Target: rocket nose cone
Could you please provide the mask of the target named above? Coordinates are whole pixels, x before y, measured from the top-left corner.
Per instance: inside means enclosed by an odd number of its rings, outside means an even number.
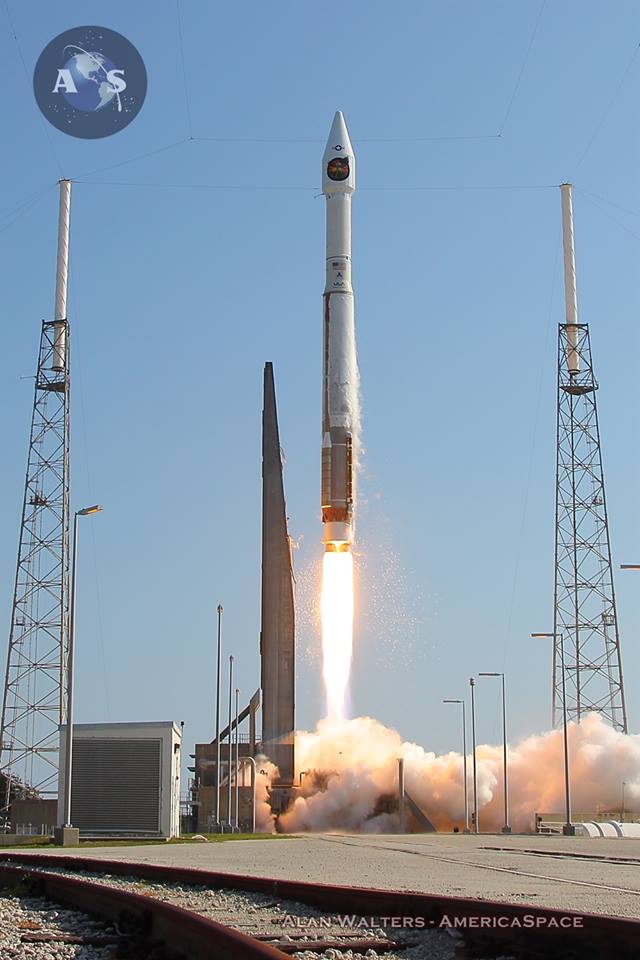
[[[329,134],[325,149],[325,155],[329,154],[334,156],[339,152],[350,153],[353,157],[353,149],[344,117],[341,111],[336,111]]]
[[[323,156],[323,193],[351,192],[355,191],[355,155],[342,111],[337,111],[334,117]]]

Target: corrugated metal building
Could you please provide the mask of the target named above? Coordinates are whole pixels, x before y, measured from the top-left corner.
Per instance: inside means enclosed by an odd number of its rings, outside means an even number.
[[[145,836],[170,837],[180,835],[180,795],[181,731],[173,721],[159,722],[88,724],[74,724],[73,735],[71,820],[82,836]],[[63,727],[61,737],[58,822],[62,824],[64,816],[65,737]]]

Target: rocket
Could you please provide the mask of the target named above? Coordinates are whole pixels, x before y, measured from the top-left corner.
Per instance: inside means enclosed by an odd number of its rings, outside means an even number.
[[[322,191],[326,199],[326,280],[324,292],[321,499],[324,544],[327,551],[349,551],[353,540],[354,460],[354,444],[357,440],[358,416],[358,374],[356,354],[353,290],[351,280],[351,199],[355,189],[355,157],[343,115],[339,110],[334,117],[322,161]]]

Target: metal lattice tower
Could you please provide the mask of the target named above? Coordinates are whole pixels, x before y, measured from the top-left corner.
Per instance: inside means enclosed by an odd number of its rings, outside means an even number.
[[[596,398],[598,384],[594,376],[588,325],[578,323],[571,184],[562,184],[561,189],[562,200],[566,323],[559,326],[558,353],[556,511],[552,717],[553,726],[562,716],[562,670],[560,633],[564,641],[567,718],[579,721],[586,713],[595,711],[618,730],[627,733],[627,724],[609,532]]]
[[[15,580],[0,731],[0,769],[6,780],[0,803],[6,810],[13,794],[48,796],[57,794],[59,727],[66,719],[66,678],[69,608],[69,408],[70,366],[67,292],[71,182],[63,179],[60,184],[55,320],[42,323]]]

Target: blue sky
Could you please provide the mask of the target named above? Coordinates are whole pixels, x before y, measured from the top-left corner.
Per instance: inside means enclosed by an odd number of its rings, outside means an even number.
[[[4,311],[2,403],[4,467],[0,474],[0,622],[8,627],[32,388],[40,319],[52,316],[58,177],[77,177],[72,201],[73,504],[103,503],[104,513],[82,525],[78,616],[77,721],[185,719],[188,745],[212,735],[215,606],[225,604],[225,653],[235,653],[240,688],[247,697],[258,684],[261,375],[265,359],[274,362],[299,597],[298,725],[312,727],[322,712],[317,632],[307,611],[320,561],[319,485],[321,297],[324,279],[324,207],[318,192],[322,148],[336,108],[345,112],[358,158],[358,190],[354,199],[354,278],[366,445],[359,516],[358,611],[352,706],[437,751],[458,747],[458,719],[439,701],[466,693],[468,676],[480,670],[507,670],[512,737],[546,729],[550,710],[550,650],[528,632],[550,628],[552,612],[556,325],[563,320],[559,182],[574,181],[580,317],[591,325],[615,562],[640,561],[640,460],[637,441],[640,196],[637,109],[640,13],[636,3],[540,2],[355,2],[336,11],[299,3],[181,3],[187,94],[186,99],[174,2],[49,5],[8,2],[17,42],[0,10],[4,100],[1,214],[45,190],[25,212],[0,218]],[[150,79],[145,107],[128,129],[104,141],[73,140],[44,123],[33,99],[30,74],[41,49],[62,29],[94,22],[126,34],[143,55]],[[622,573],[616,578],[631,729],[638,730],[640,580]],[[478,738],[496,742],[499,736],[498,686],[478,691]]]

